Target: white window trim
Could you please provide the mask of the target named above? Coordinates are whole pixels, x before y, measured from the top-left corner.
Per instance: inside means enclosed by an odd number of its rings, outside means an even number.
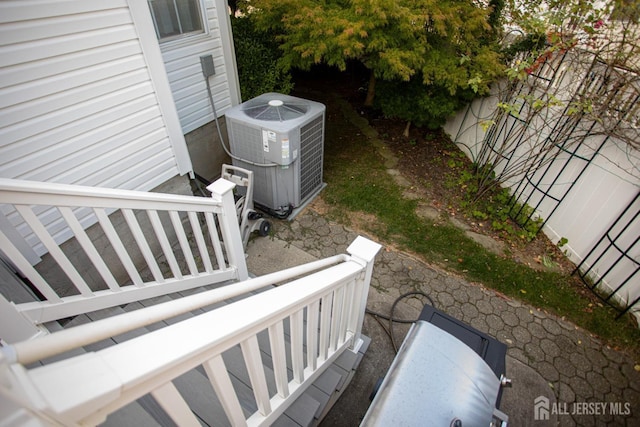
[[[210,33],[209,23],[207,18],[206,7],[203,0],[198,0],[202,30],[201,32],[196,32],[184,33],[179,35],[157,39],[162,49],[166,47],[170,48],[177,47],[184,44],[188,44],[197,42],[201,39],[209,37]],[[158,35],[156,27],[152,16],[152,25],[157,38]],[[150,7],[149,0],[147,0],[147,5],[149,8],[150,17],[153,12]]]
[[[181,175],[193,173],[193,168],[171,90],[166,72],[162,55],[149,9],[148,3],[137,0],[128,0],[129,7],[139,39],[145,60],[158,101],[176,161],[178,170]]]
[[[176,49],[205,41],[209,39],[210,35],[209,30],[205,33],[201,33],[184,36],[180,36],[174,39],[168,40],[164,42],[158,41],[158,43],[162,51]]]
[[[230,18],[227,12],[228,8],[226,0],[214,0],[217,12],[220,35],[222,42],[223,55],[225,59],[225,71],[231,99],[231,107],[240,104],[241,100],[239,80],[237,70],[237,66]]]

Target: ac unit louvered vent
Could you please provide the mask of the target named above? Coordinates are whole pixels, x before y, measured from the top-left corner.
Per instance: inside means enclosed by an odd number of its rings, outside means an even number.
[[[300,165],[301,197],[303,200],[314,192],[318,187],[322,185],[323,173],[323,132],[324,128],[323,117],[319,116],[301,128],[301,144]]]

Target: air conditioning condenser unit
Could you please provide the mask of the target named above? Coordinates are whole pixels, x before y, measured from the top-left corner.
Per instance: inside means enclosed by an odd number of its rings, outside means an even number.
[[[225,114],[233,165],[254,171],[254,203],[276,213],[289,212],[311,200],[323,187],[323,166],[325,106],[317,102],[277,93],[266,93],[227,110]]]

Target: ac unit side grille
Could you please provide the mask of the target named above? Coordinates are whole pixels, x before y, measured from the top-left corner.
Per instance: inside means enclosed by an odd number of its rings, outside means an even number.
[[[263,163],[264,155],[262,151],[261,130],[246,125],[235,121],[231,121],[230,125],[234,143],[231,146],[232,153],[239,158],[254,162]]]
[[[300,196],[303,201],[308,197],[322,185],[323,157],[323,130],[324,116],[320,115],[307,124],[301,127],[300,132]]]
[[[273,168],[265,167],[253,167],[250,165],[243,166],[248,169],[253,170],[254,174],[254,200],[259,203],[266,206],[274,206],[275,202],[274,189],[272,184]]]

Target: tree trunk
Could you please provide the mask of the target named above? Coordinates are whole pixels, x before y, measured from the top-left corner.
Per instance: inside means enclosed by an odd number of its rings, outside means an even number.
[[[406,138],[409,138],[410,134],[411,121],[408,121],[405,128],[403,132],[403,136]]]
[[[366,99],[365,98],[364,106],[369,107],[373,106],[373,103],[375,95],[375,87],[376,79],[373,70],[371,70]]]
[[[236,16],[236,12],[238,11],[238,1],[236,0],[227,0],[227,3],[229,7],[231,10],[231,16],[234,17]]]

